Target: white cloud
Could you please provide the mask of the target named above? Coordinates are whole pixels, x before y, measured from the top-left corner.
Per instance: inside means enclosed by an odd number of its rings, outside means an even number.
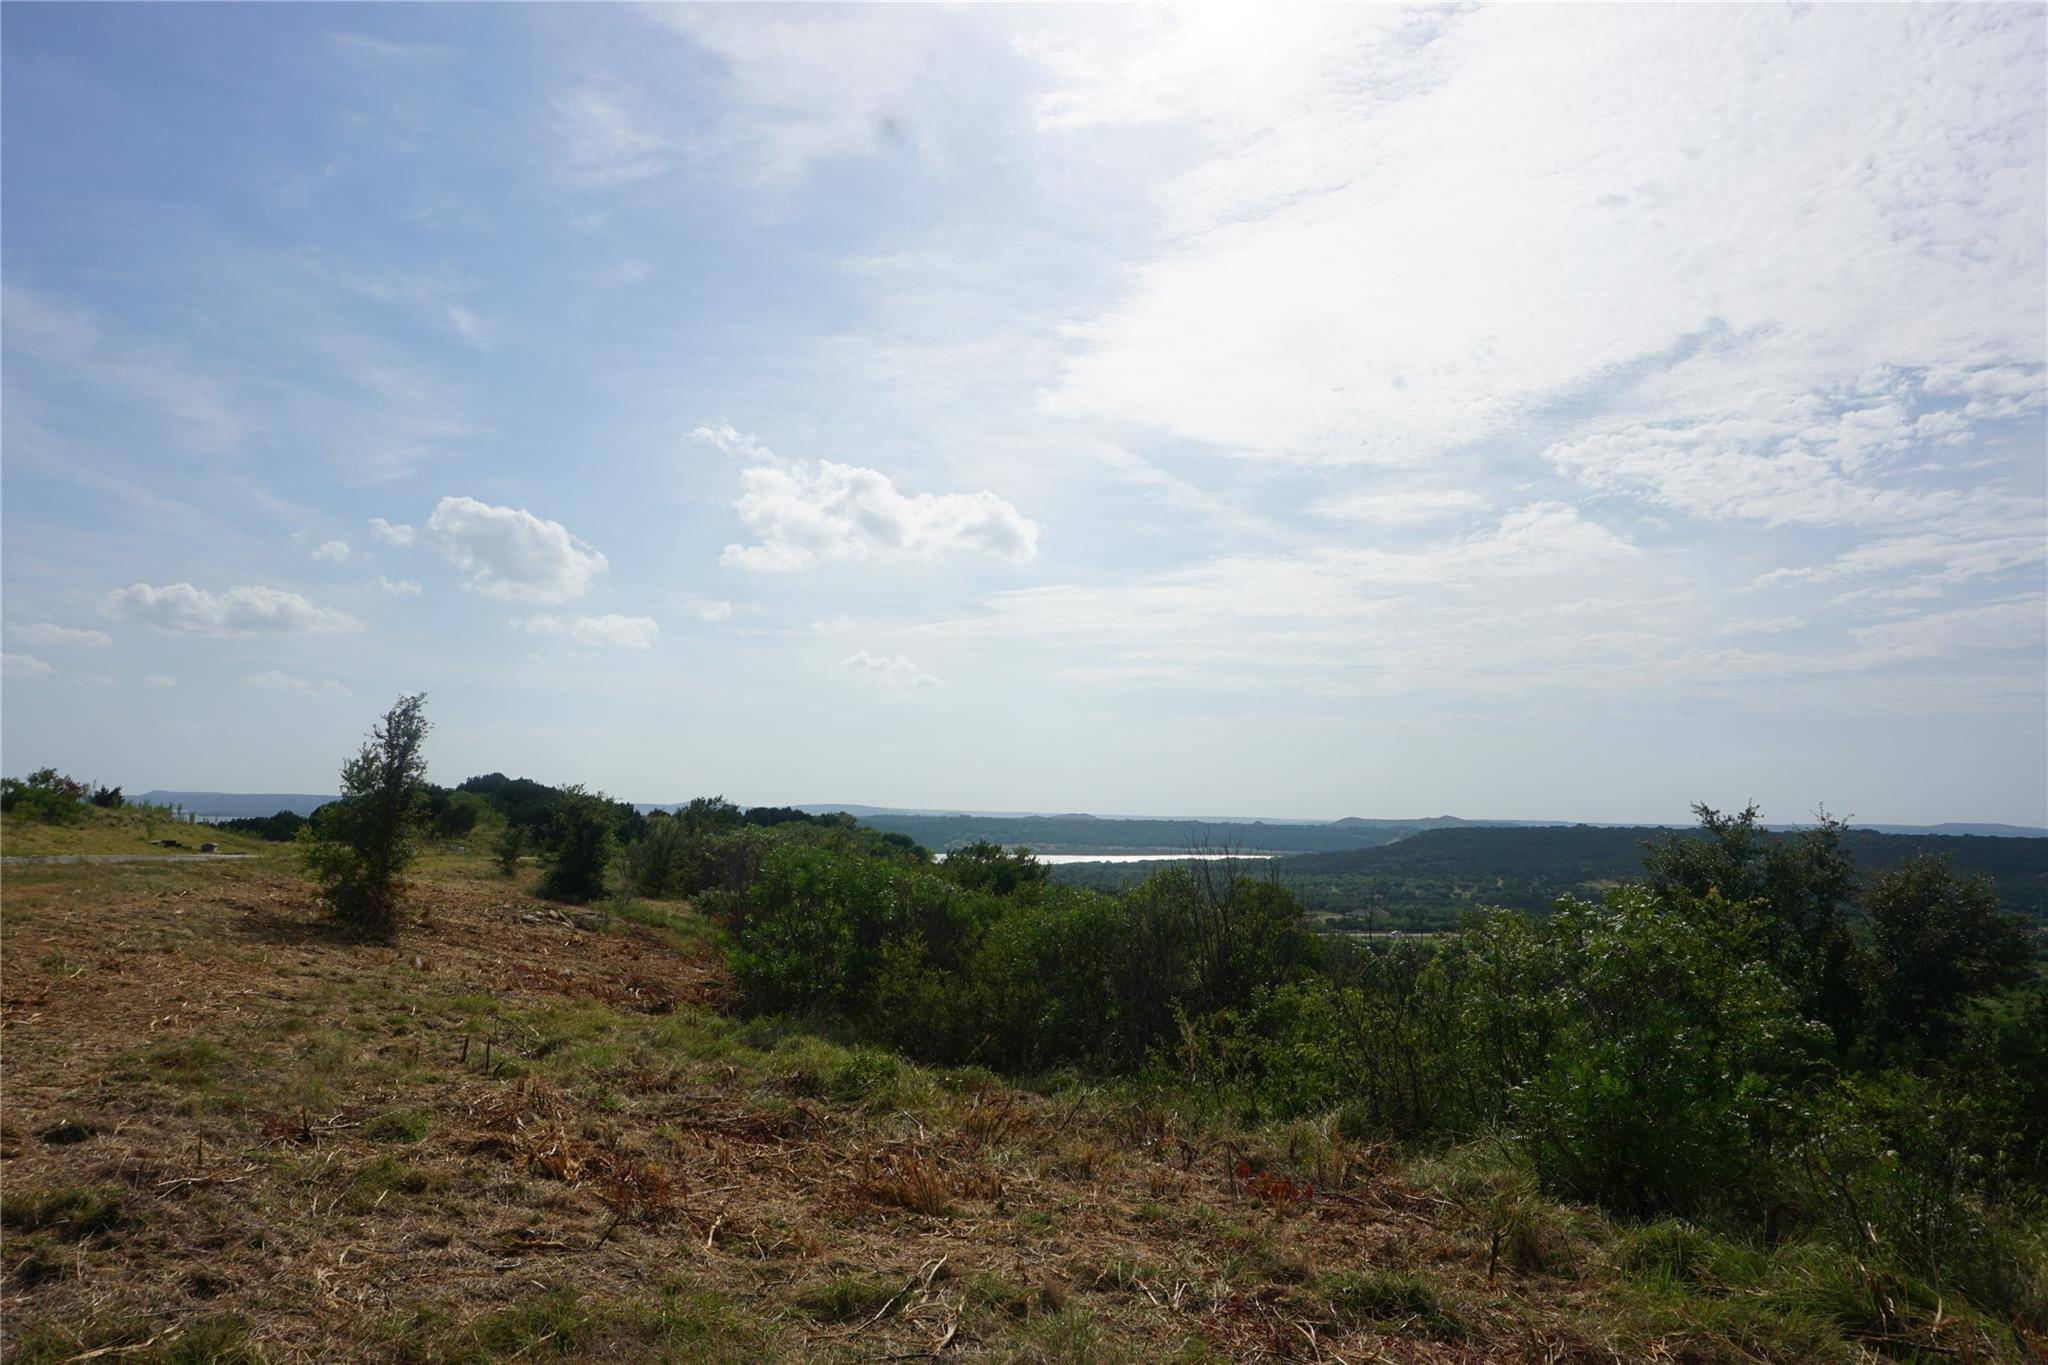
[[[1766,618],[1751,618],[1732,620],[1722,626],[1720,633],[1724,635],[1747,635],[1783,633],[1803,628],[1808,623],[1802,618],[1795,615]]]
[[[351,552],[349,545],[345,541],[337,540],[330,540],[322,543],[311,552],[313,559],[333,563],[342,563],[347,561]]]
[[[754,463],[771,463],[777,461],[777,457],[750,434],[739,431],[729,424],[709,425],[698,426],[690,434],[690,439],[709,446],[728,457]]]
[[[318,606],[298,594],[262,585],[240,586],[216,593],[182,582],[158,587],[140,582],[108,594],[103,609],[109,617],[136,621],[164,631],[200,635],[229,636],[284,632],[322,634],[360,631],[362,623],[344,612]]]
[[[778,458],[752,438],[727,427],[700,427],[692,437],[751,463],[741,474],[744,492],[734,506],[760,544],[727,546],[719,561],[727,567],[766,571],[802,570],[823,563],[932,561],[952,553],[976,553],[1019,565],[1036,558],[1039,527],[995,493],[905,494],[881,471],[820,460],[812,464]]]
[[[355,694],[347,687],[336,680],[318,680],[295,677],[277,669],[272,669],[263,673],[246,676],[242,679],[243,685],[293,693],[314,699],[349,699]]]
[[[143,680],[145,686],[162,689],[175,688],[179,685],[177,678],[161,673],[152,673],[145,676]]]
[[[593,577],[609,567],[604,556],[556,522],[542,519],[523,509],[489,505],[468,497],[443,497],[423,528],[428,541],[449,561],[469,574],[468,589],[501,600],[559,603],[584,596]]]
[[[7,633],[20,643],[58,647],[80,647],[101,648],[112,645],[112,638],[103,631],[60,626],[53,623],[9,623]]]
[[[514,619],[513,626],[534,634],[568,638],[581,645],[611,647],[644,650],[652,647],[660,634],[657,622],[651,617],[614,614],[565,617],[539,613],[531,617]]]
[[[704,622],[716,622],[728,620],[733,614],[733,604],[728,601],[697,598],[685,600],[683,609]]]
[[[410,580],[395,580],[379,575],[376,581],[380,589],[388,594],[404,596],[419,596],[423,588],[418,582]]]
[[[669,167],[672,152],[665,138],[646,128],[615,94],[591,86],[565,93],[554,101],[554,131],[569,179],[594,188],[617,187],[654,176]]]
[[[418,531],[413,525],[401,523],[392,523],[381,517],[371,519],[370,524],[373,535],[378,540],[400,547],[409,547],[416,543]]]
[[[893,693],[905,693],[945,686],[943,682],[904,655],[887,658],[872,655],[862,648],[839,662],[839,668],[878,690]]]
[[[22,653],[0,652],[0,678],[20,679],[55,674],[54,667],[41,659]]]
[[[1131,423],[1229,450],[1291,459],[1415,464],[1470,443],[1588,417],[1718,423],[1761,401],[1783,405],[1840,393],[1876,366],[1915,366],[1932,375],[1999,374],[1981,417],[2039,401],[2044,221],[2038,31],[1998,11],[1555,8],[1500,6],[1430,13],[1345,7],[1288,12],[1286,23],[1258,10],[1175,10],[1082,43],[1047,42],[1035,49],[1058,83],[1042,110],[1045,126],[1071,138],[1113,126],[1173,119],[1199,150],[1158,193],[1165,233],[1121,300],[1075,330],[1076,354],[1048,398],[1052,411]],[[1955,419],[1932,416],[1920,437],[1957,440]],[[1843,431],[1833,456],[1853,472],[1859,436]]]
[[[853,629],[857,623],[851,618],[843,614],[839,614],[827,619],[815,620],[810,623],[811,632],[821,636],[830,636],[840,634]]]

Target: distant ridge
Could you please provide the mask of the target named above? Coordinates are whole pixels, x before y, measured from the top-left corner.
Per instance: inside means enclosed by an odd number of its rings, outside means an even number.
[[[232,793],[197,791],[153,790],[132,797],[139,801],[145,800],[154,804],[182,806],[188,814],[226,819],[269,816],[283,810],[290,810],[302,816],[308,815],[319,806],[336,799],[333,795],[294,793]]]
[[[1336,819],[1229,815],[1131,815],[1099,813],[965,810],[949,807],[898,808],[852,803],[807,803],[795,807],[815,815],[843,811],[863,820],[910,818],[965,820],[1136,822],[1224,825],[1307,826],[1365,833],[1468,827],[1687,828],[1689,824],[1469,818],[1450,815],[1402,819],[1349,816]],[[159,804],[182,805],[189,813],[224,818],[268,816],[285,809],[305,816],[335,796],[300,793],[244,793],[201,791],[152,790],[135,797]],[[2048,837],[2048,828],[1992,822],[1952,822],[1918,825],[1851,822],[1854,829],[1887,834],[2035,838]],[[641,811],[676,809],[681,803],[637,803]],[[1786,830],[1805,828],[1805,823],[1781,823],[1768,828]]]

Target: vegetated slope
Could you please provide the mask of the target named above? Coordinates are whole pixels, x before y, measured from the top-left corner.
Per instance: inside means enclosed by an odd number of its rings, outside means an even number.
[[[1480,904],[1539,911],[1563,894],[1586,894],[1640,874],[1645,840],[1674,836],[1697,837],[1697,831],[1574,826],[1521,828],[1471,827],[1426,831],[1385,847],[1290,858],[1275,864],[1275,872],[1311,909],[1344,915],[1370,909],[1396,920],[1420,917],[1450,918],[1459,909]],[[1991,877],[2006,908],[2048,925],[2048,839],[1977,836],[1902,835],[1850,829],[1843,846],[1865,874],[1897,868],[1922,853],[1951,855],[1958,870]]]
[[[860,823],[882,831],[900,833],[937,852],[977,841],[1027,848],[1039,853],[1242,852],[1321,852],[1360,849],[1386,844],[1429,829],[1466,823],[1450,816],[1410,820],[1367,820],[1354,817],[1323,824],[1101,818],[1083,814],[1017,817],[868,814]]]
[[[3,907],[9,963],[0,1013],[6,1048],[4,1318],[9,1359],[232,1360],[771,1359],[1240,1360],[1876,1360],[1877,1354],[1815,1300],[1801,1262],[1769,1268],[1679,1224],[1629,1230],[1535,1195],[1482,1147],[1409,1166],[1325,1123],[1241,1130],[1199,1118],[1170,1092],[1059,1082],[1031,1090],[830,1042],[791,1025],[726,1017],[716,931],[679,905],[633,903],[564,911],[464,859],[437,857],[414,885],[415,920],[386,945],[338,935],[282,863],[53,867],[9,874]],[[2014,1349],[1951,1315],[1937,1342],[1946,1357],[1992,1359]]]
[[[0,857],[34,857],[113,854],[172,858],[195,852],[205,843],[215,844],[222,853],[256,853],[266,846],[259,840],[204,824],[175,820],[168,815],[132,805],[117,809],[80,806],[74,823],[50,824],[13,814],[0,815]]]

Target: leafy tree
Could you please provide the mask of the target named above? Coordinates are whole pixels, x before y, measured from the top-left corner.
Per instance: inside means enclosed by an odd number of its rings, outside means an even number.
[[[1758,952],[1792,987],[1802,1014],[1829,1025],[1844,1051],[1853,1043],[1864,1016],[1866,963],[1847,916],[1855,886],[1856,866],[1843,847],[1845,823],[1821,813],[1815,826],[1790,837],[1775,837],[1761,825],[1755,804],[1731,816],[1700,803],[1694,807],[1703,837],[1669,837],[1646,845],[1645,882],[1666,904],[1699,919],[1725,937],[1738,952],[1753,938]]]
[[[1865,900],[1874,946],[1875,1003],[1881,1031],[1926,1047],[1938,1047],[1948,1039],[1964,1006],[1972,998],[2019,984],[2029,976],[2030,948],[2019,919],[2003,912],[1989,879],[1959,875],[1948,857],[1927,855],[1874,879]]]
[[[93,806],[105,809],[120,809],[126,804],[121,787],[117,786],[110,787],[100,786],[93,790],[90,799]]]
[[[563,788],[552,808],[548,829],[553,854],[538,887],[540,894],[551,899],[585,903],[605,895],[606,876],[616,849],[617,804],[602,794],[589,791],[579,784]]]
[[[417,856],[425,813],[423,744],[430,725],[424,716],[425,694],[402,695],[372,730],[361,750],[341,770],[342,797],[321,807],[302,838],[304,863],[323,888],[323,897],[335,918],[369,930],[388,930],[399,916],[403,872]]]

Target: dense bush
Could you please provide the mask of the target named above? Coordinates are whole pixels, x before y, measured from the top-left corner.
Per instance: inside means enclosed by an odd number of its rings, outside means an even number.
[[[297,836],[299,830],[307,825],[308,819],[290,810],[281,810],[269,817],[241,817],[216,822],[216,827],[228,831],[247,834],[270,841],[289,842]]]
[[[84,804],[91,794],[88,786],[60,773],[53,767],[35,771],[24,779],[0,779],[0,811],[28,820],[52,824],[76,824],[84,818]]]
[[[617,848],[615,804],[602,794],[589,792],[578,784],[562,789],[551,806],[547,831],[550,859],[537,887],[540,894],[550,899],[581,903],[599,899],[605,894],[607,875]]]

